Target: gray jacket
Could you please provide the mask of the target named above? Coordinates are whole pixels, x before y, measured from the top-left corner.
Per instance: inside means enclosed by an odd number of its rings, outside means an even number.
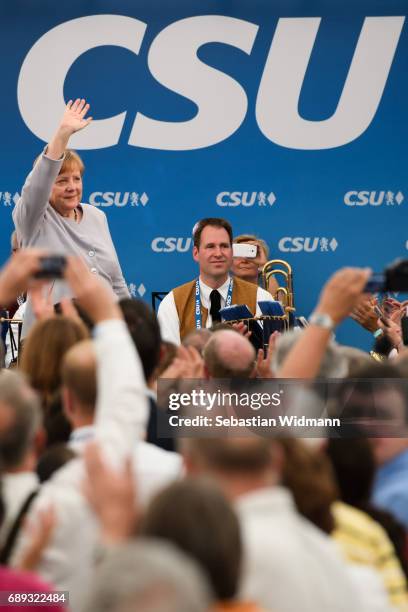
[[[60,170],[63,160],[54,161],[43,154],[27,178],[23,188],[21,197],[14,208],[13,217],[18,237],[23,247],[45,248],[50,254],[77,255],[82,257],[91,271],[98,274],[107,282],[119,299],[130,296],[122,273],[105,214],[96,207],[86,204],[81,204],[83,215],[80,223],[60,215],[49,203],[49,198],[53,184]],[[54,304],[59,302],[64,297],[72,297],[72,293],[65,282],[57,280],[52,283],[51,297]],[[24,320],[22,336],[25,336],[35,320],[29,299]]]

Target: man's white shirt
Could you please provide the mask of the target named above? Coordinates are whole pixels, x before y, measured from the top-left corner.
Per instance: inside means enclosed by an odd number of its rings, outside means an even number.
[[[95,348],[97,359],[98,400],[94,427],[79,429],[70,441],[79,455],[84,446],[91,437],[98,441],[107,459],[115,466],[130,454],[134,457],[135,476],[142,505],[158,489],[179,476],[182,470],[181,459],[176,453],[168,453],[160,449],[152,449],[143,441],[148,413],[146,386],[141,363],[124,322],[117,320],[101,322],[95,329]],[[85,476],[83,459],[79,456],[57,471],[43,486],[29,513],[28,517],[33,526],[40,518],[42,510],[52,505],[57,516],[56,528],[37,569],[38,573],[60,590],[70,590],[70,606],[75,612],[79,612],[84,604],[94,566],[98,540],[98,523],[83,495],[82,486]],[[30,544],[30,535],[24,533],[15,556],[17,563],[26,546]]]
[[[39,480],[37,475],[33,472],[20,472],[12,473],[6,472],[2,478],[2,493],[5,515],[2,522],[0,532],[0,546],[4,545],[7,537],[12,529],[14,523],[24,504],[27,500],[29,495],[38,489],[39,485]],[[21,530],[16,541],[21,538]]]
[[[265,609],[283,612],[343,612],[354,609],[360,612],[391,612],[383,584],[379,576],[368,568],[346,564],[335,544],[330,538],[297,512],[291,493],[282,486],[254,490],[236,499],[235,507],[241,526],[244,553],[241,595],[244,600],[254,601]],[[364,593],[366,587],[372,592]]]
[[[173,291],[171,291],[165,297],[160,304],[158,311],[158,318],[160,326],[162,339],[165,341],[171,342],[177,345],[181,345],[180,332],[180,324],[174,297]],[[199,281],[200,289],[200,297],[202,306],[210,311],[210,294],[213,289],[204,283],[200,277]],[[258,304],[259,301],[273,301],[271,294],[259,286],[257,292],[257,306],[255,316],[259,316],[262,314]],[[224,284],[217,289],[221,296],[221,308],[225,307],[231,277],[228,277]],[[213,322],[209,311],[206,323],[206,328],[210,328]]]

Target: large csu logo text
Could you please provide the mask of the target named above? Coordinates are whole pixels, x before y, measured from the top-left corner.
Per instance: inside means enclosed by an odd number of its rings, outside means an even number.
[[[316,53],[315,45],[321,21],[321,17],[279,18],[267,52],[256,98],[254,113],[259,130],[269,140],[283,147],[306,150],[330,149],[350,143],[366,131],[375,116],[383,94],[405,20],[404,16],[376,16],[364,18],[360,33],[355,33],[355,49],[332,115],[322,120],[309,120],[299,113],[299,102],[312,55]],[[261,26],[246,20],[222,15],[199,15],[178,20],[161,30],[151,42],[147,58],[148,68],[155,81],[167,89],[193,102],[197,109],[195,115],[178,121],[165,121],[159,110],[149,115],[137,111],[128,139],[129,146],[175,151],[193,150],[211,146],[224,141],[237,131],[245,120],[248,109],[248,97],[243,85],[230,75],[203,62],[199,57],[201,47],[213,44],[221,56],[226,46],[234,47],[250,57]],[[71,67],[89,50],[103,46],[118,46],[138,55],[148,26],[145,22],[129,16],[100,14],[81,17],[59,24],[41,36],[27,53],[20,70],[17,91],[19,109],[26,126],[40,139],[47,143],[64,110],[64,84]],[[135,112],[132,107],[107,118],[94,120],[87,129],[74,134],[69,144],[75,149],[97,149],[115,146],[119,141],[128,113]],[[47,112],[38,112],[44,106],[44,91],[47,98]],[[135,75],[123,74],[123,80],[132,81]],[[318,96],[325,83],[319,83],[315,92]],[[216,64],[224,64],[222,56]]]
[[[281,252],[307,252],[309,253],[318,251],[325,252],[335,251],[337,249],[338,245],[336,238],[317,237],[284,237],[279,240],[278,247]]]
[[[395,192],[390,190],[372,191],[366,191],[350,191],[345,194],[344,199],[344,203],[348,206],[352,207],[371,206],[376,207],[384,204],[387,206],[401,205],[404,199],[404,195],[401,191]]]

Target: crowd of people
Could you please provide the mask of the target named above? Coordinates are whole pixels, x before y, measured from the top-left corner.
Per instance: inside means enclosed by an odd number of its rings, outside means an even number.
[[[404,377],[404,354],[385,363],[332,342],[332,327],[311,323],[306,329],[271,337],[268,354],[256,352],[245,331],[222,326],[192,330],[179,347],[161,339],[158,319],[145,303],[127,298],[119,302],[80,257],[69,257],[64,277],[77,301],[58,315],[45,301],[24,343],[18,367],[3,370],[0,376],[0,454],[2,470],[2,505],[0,590],[70,592],[66,609],[79,610],[309,610],[379,610],[408,609],[406,535],[408,524],[406,481],[408,445],[399,419],[399,437],[328,437],[310,440],[252,435],[197,436],[164,440],[158,433],[158,422],[167,418],[166,406],[156,404],[157,381],[171,379],[172,384],[201,379],[343,379],[336,394],[368,415],[386,411],[405,417],[406,393],[399,383]],[[326,283],[314,311],[338,324],[368,298],[362,293],[370,271],[344,268]],[[11,257],[0,274],[0,301],[11,304],[19,295],[40,290],[35,275],[41,265],[42,251],[23,248]],[[365,380],[365,386],[355,388],[355,379]]]
[[[77,154],[65,150],[72,133],[90,124],[84,99],[69,104],[55,136],[34,165],[15,210],[16,235],[13,239],[13,254],[0,271],[0,304],[16,312],[25,322],[21,345],[13,346],[13,330],[1,351],[0,392],[0,594],[22,610],[31,610],[35,593],[44,597],[35,608],[77,612],[346,612],[385,612],[408,610],[408,465],[406,355],[400,327],[406,304],[388,298],[381,302],[364,292],[371,270],[350,268],[339,270],[325,283],[306,328],[271,334],[267,346],[256,349],[244,323],[226,326],[219,311],[233,304],[246,304],[255,315],[260,313],[259,302],[273,302],[276,296],[258,286],[258,271],[268,258],[268,246],[250,233],[236,238],[237,243],[255,245],[256,258],[233,257],[233,231],[226,219],[204,218],[194,227],[193,256],[199,267],[198,278],[174,289],[162,302],[157,316],[144,302],[129,298],[104,215],[81,202],[83,165]],[[169,393],[197,389],[201,380],[215,389],[221,378],[224,385],[251,383],[253,391],[278,381],[301,381],[284,407],[301,417],[321,406],[322,414],[342,416],[341,428],[319,428],[317,437],[308,430],[223,429],[222,435],[200,428],[178,437],[170,425]],[[348,316],[374,334],[372,354],[335,343],[334,330]],[[60,279],[44,278],[44,264],[56,251],[66,256]],[[227,413],[236,408],[232,398]]]

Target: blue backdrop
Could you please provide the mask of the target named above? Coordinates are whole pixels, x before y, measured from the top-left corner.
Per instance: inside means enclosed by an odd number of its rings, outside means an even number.
[[[54,130],[66,99],[84,96],[91,104],[94,123],[72,141],[85,160],[84,200],[101,207],[106,212],[125,276],[133,294],[150,300],[151,291],[166,291],[197,274],[191,255],[191,230],[196,221],[205,216],[223,216],[233,223],[234,233],[253,232],[267,240],[273,257],[286,259],[293,265],[298,313],[308,315],[326,278],[342,265],[369,265],[379,271],[395,257],[407,256],[407,109],[408,39],[404,22],[407,0],[281,0],[187,1],[147,0],[72,1],[64,6],[48,0],[16,0],[1,5],[1,85],[0,262],[8,258],[12,207],[34,159]],[[349,320],[338,331],[339,340],[368,347],[372,339]]]

